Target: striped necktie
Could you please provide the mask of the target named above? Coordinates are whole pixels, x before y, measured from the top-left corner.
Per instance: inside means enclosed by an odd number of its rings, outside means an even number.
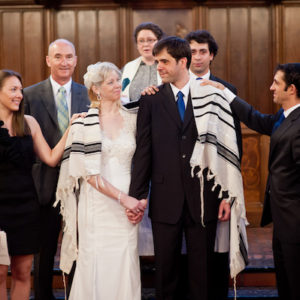
[[[67,106],[66,92],[65,88],[62,86],[61,86],[58,91],[57,98],[57,116],[59,127],[60,130],[62,135],[63,135],[68,126],[69,122],[68,105]]]

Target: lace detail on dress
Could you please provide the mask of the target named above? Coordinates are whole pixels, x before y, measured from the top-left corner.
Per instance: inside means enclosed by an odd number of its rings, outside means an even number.
[[[136,114],[132,114],[122,109],[119,110],[124,121],[124,127],[120,130],[119,137],[112,139],[106,136],[103,131],[102,152],[102,165],[105,166],[110,163],[111,159],[117,159],[119,164],[125,169],[130,171],[131,167],[131,163],[132,157],[135,151],[136,145]]]

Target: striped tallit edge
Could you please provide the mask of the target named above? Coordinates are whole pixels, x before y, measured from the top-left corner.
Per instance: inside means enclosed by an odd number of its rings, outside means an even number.
[[[217,149],[217,153],[226,160],[234,166],[240,171],[241,170],[240,167],[239,156],[238,156],[229,149],[227,148],[222,144],[218,141],[216,135],[213,134],[208,132],[209,133],[203,134],[201,134],[197,139],[201,144],[208,143],[214,145]]]

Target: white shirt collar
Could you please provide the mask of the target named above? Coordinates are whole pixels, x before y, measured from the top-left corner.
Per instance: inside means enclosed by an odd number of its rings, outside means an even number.
[[[300,107],[300,103],[298,104],[297,104],[288,109],[284,111],[284,115],[286,119],[293,111],[299,107]]]
[[[187,104],[188,98],[190,86],[190,82],[188,81],[186,85],[181,89],[178,89],[175,85],[174,86],[171,82],[170,85],[174,95],[175,101],[177,101],[177,94],[180,90],[184,95],[184,97],[185,107]]]
[[[195,79],[196,80],[199,76],[195,74],[190,70],[189,69],[190,77],[191,79]],[[211,72],[210,74],[210,70],[208,70],[208,71],[205,75],[201,76],[204,80],[205,79],[209,80]]]
[[[50,80],[52,87],[54,96],[56,97],[57,94],[59,89],[62,86],[56,82],[52,77],[50,74]],[[67,98],[70,94],[71,92],[72,79],[70,79],[64,86],[63,84],[64,89],[65,87],[66,93]]]

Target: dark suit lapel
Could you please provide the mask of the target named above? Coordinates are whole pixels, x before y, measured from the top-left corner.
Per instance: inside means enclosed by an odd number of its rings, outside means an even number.
[[[161,92],[162,102],[164,106],[166,111],[174,121],[180,129],[182,127],[182,123],[177,107],[173,92],[171,88],[170,84],[165,84],[161,90]]]
[[[50,117],[58,129],[57,113],[55,101],[53,93],[52,85],[51,84],[50,79],[47,79],[43,87],[41,96],[40,97],[42,101],[45,106],[48,113],[49,113]]]
[[[185,112],[184,120],[183,125],[183,130],[185,130],[186,126],[187,128],[189,124],[194,117],[193,110],[193,108],[191,98],[191,93],[189,92],[188,100],[187,102],[187,106]]]
[[[210,73],[210,75],[209,79],[215,81],[217,81],[217,78]]]
[[[269,162],[271,162],[274,150],[275,149],[277,144],[280,142],[281,138],[282,135],[286,133],[293,124],[293,123],[296,119],[300,118],[300,107],[299,107],[293,111],[281,124],[271,137],[270,143],[270,147]]]
[[[80,109],[81,104],[79,100],[80,98],[81,100],[81,91],[79,87],[78,87],[74,81],[72,81],[71,90],[71,116],[75,113],[81,112]],[[77,102],[76,100],[77,98]]]

